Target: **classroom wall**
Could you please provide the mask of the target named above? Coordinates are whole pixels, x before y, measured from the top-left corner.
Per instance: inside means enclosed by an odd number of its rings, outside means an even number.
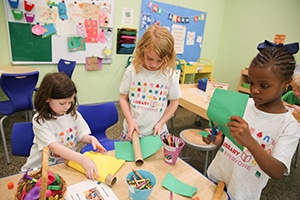
[[[287,0],[284,5],[281,0],[254,0],[250,1],[242,0],[159,0],[159,1],[184,7],[207,12],[207,16],[202,48],[201,57],[211,59],[215,61],[215,65],[213,77],[222,82],[226,82],[230,84],[229,89],[236,90],[239,77],[240,70],[248,65],[257,52],[256,49],[257,44],[265,39],[273,40],[274,34],[279,33],[283,33],[287,34],[286,42],[300,41],[300,27],[297,22],[300,5],[300,0]],[[116,38],[117,28],[124,27],[128,27],[122,25],[122,7],[134,8],[134,19],[132,28],[139,28],[140,1],[134,0],[115,0],[115,21],[113,55],[113,62],[109,65],[104,65],[102,70],[98,71],[85,71],[84,65],[78,64],[76,67],[72,77],[78,88],[78,99],[81,104],[109,101],[118,101],[119,95],[119,85],[126,66],[128,55],[115,54],[116,44],[115,42]],[[0,1],[0,65],[11,65],[10,61],[7,31],[3,1]],[[51,72],[57,71],[57,65],[28,65],[39,70],[40,74],[39,84],[44,74]],[[297,61],[300,62],[300,52],[296,57]]]
[[[300,42],[300,31],[299,18],[300,0],[289,0],[285,1],[277,0],[250,0],[226,0],[226,4],[224,14],[217,52],[217,57],[215,61],[215,67],[213,75],[218,81],[229,83],[229,89],[236,91],[239,79],[241,69],[247,67],[258,52],[256,48],[258,44],[266,40],[273,41],[275,34],[286,34],[286,38],[285,43]],[[300,64],[300,50],[295,56],[297,63]]]

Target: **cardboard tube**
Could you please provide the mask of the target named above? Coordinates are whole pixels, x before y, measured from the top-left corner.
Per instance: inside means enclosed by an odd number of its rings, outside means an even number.
[[[114,176],[110,174],[104,175],[102,172],[102,174],[98,171],[100,174],[99,173],[99,178],[97,180],[103,183],[105,183],[110,186],[111,186],[115,184],[117,180],[117,177]],[[67,160],[65,158],[64,162],[67,166],[72,167],[72,168],[77,170],[81,172],[81,173],[85,173],[85,171],[81,165],[80,164],[73,161]]]
[[[135,163],[137,166],[141,166],[144,163],[141,150],[139,136],[137,132],[135,131],[134,130],[132,137],[132,141],[134,153]]]
[[[117,179],[116,177],[111,175],[112,174],[108,174],[105,179],[105,183],[110,186],[114,185],[116,183]]]
[[[212,200],[221,200],[223,193],[225,185],[225,183],[221,181],[218,181],[217,186],[214,193]]]

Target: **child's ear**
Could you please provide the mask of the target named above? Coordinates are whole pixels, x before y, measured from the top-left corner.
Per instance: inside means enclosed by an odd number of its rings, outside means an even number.
[[[292,79],[285,81],[283,85],[284,85],[284,88],[286,91],[291,84]]]

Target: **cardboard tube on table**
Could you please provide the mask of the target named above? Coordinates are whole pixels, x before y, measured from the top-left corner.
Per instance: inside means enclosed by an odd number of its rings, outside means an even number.
[[[137,166],[141,166],[144,163],[141,150],[139,136],[137,132],[135,131],[134,130],[132,137],[132,142],[134,153],[135,163]]]
[[[98,171],[99,175],[99,178],[97,180],[103,183],[105,183],[110,186],[114,185],[116,183],[117,179],[116,177],[110,174],[104,174],[100,172],[102,171]],[[67,160],[65,160],[64,163],[70,167],[71,167],[81,172],[81,173],[85,173],[85,171],[81,165],[80,164],[73,161]]]
[[[217,186],[214,193],[212,200],[221,200],[223,194],[224,186],[225,188],[225,183],[221,181],[218,181]]]

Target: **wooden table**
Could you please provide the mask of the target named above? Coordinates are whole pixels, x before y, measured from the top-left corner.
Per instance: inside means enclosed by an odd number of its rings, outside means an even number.
[[[35,68],[22,66],[0,66],[0,76],[3,73],[10,73],[15,74],[20,73],[24,73],[38,71]]]
[[[146,159],[142,166],[136,166],[134,162],[125,162],[124,164],[116,174],[117,182],[111,187],[112,189],[120,200],[128,200],[128,192],[125,178],[129,172],[133,169],[142,169],[147,170],[153,173],[156,177],[157,182],[150,196],[150,200],[168,200],[169,198],[170,192],[162,186],[162,182],[168,172],[169,172],[181,181],[196,187],[198,188],[197,192],[194,196],[198,196],[202,200],[211,200],[213,196],[216,186],[198,171],[189,165],[179,158],[178,159],[175,165],[169,165],[164,162],[163,155],[163,151],[161,148],[157,153]],[[49,169],[53,172],[58,174],[63,177],[68,185],[76,184],[76,183],[87,180],[85,175],[69,167],[64,164],[60,164],[49,167]],[[0,189],[1,199],[13,199],[13,196],[16,190],[16,186],[18,181],[23,174],[19,174],[11,176],[0,179]],[[172,198],[175,200],[188,199],[192,199],[190,198],[181,196],[174,193]],[[7,183],[11,181],[15,183],[15,188],[12,190],[7,190]],[[222,200],[228,199],[228,198],[225,192],[223,192]],[[114,156],[116,152],[111,151],[107,153]]]
[[[208,106],[208,102],[205,101],[205,92],[199,89],[198,90],[197,84],[181,84],[180,86],[182,94],[182,96],[179,100],[179,105],[192,112],[206,119],[208,119],[207,114],[206,114]]]

